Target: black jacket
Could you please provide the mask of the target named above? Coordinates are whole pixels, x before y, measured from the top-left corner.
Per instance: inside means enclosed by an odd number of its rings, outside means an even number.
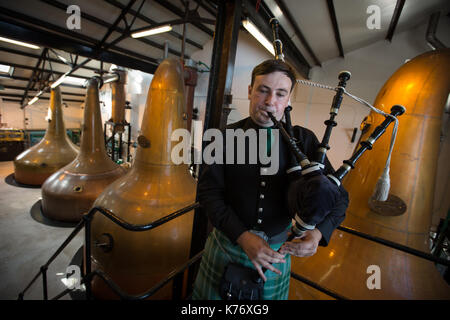
[[[261,175],[261,168],[268,166],[260,164],[259,157],[256,164],[248,164],[249,141],[247,140],[245,145],[246,155],[246,164],[238,164],[219,164],[203,165],[199,179],[197,195],[200,203],[204,209],[214,227],[224,232],[233,243],[244,231],[252,229],[262,230],[269,236],[275,235],[286,229],[291,221],[287,206],[287,196],[288,184],[286,171],[289,167],[290,151],[279,133],[279,165],[278,172],[273,175]],[[345,211],[348,205],[348,194],[341,186],[341,197],[334,209],[324,221],[315,227],[322,232],[322,238],[319,244],[323,246],[327,245],[333,231],[345,219]],[[312,131],[299,126],[294,126],[294,135],[300,142],[300,148],[311,160],[319,142]],[[227,126],[227,129],[241,129],[245,131],[249,129],[263,129],[248,118]],[[326,173],[333,173],[334,169],[326,158]],[[223,160],[226,161],[226,153],[231,151],[224,148]],[[224,147],[226,144],[226,135],[224,134]],[[235,158],[237,153],[235,143]]]

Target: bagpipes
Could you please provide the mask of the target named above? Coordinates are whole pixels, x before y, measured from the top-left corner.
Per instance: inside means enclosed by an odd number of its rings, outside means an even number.
[[[377,200],[386,201],[389,190],[389,164],[398,124],[397,117],[403,114],[406,109],[400,105],[394,105],[391,109],[391,113],[387,114],[375,108],[365,101],[352,95],[345,91],[346,84],[351,76],[350,72],[344,71],[338,75],[339,82],[337,87],[333,88],[302,80],[296,81],[305,84],[312,85],[336,91],[330,111],[330,118],[324,122],[326,126],[325,132],[312,161],[301,151],[295,138],[290,116],[291,106],[287,107],[284,112],[286,129],[271,113],[267,113],[272,121],[279,130],[291,153],[290,165],[287,171],[289,181],[288,200],[288,205],[291,216],[295,221],[291,230],[291,234],[287,241],[300,236],[308,230],[312,230],[328,216],[341,196],[340,186],[342,180],[349,171],[354,168],[356,162],[366,150],[371,150],[374,144],[392,122],[395,122],[389,153],[384,172],[373,195]],[[335,173],[325,175],[324,171],[325,167],[326,152],[330,149],[329,142],[332,130],[337,124],[335,120],[342,102],[344,94],[366,105],[376,112],[384,115],[385,119],[373,132],[367,140],[361,142],[359,147],[348,160],[344,160],[342,165]],[[273,18],[270,22],[274,38],[275,58],[285,61],[282,51],[282,43],[278,35],[279,22]]]

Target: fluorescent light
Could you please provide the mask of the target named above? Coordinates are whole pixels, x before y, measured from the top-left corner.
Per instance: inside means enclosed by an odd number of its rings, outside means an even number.
[[[34,49],[40,49],[40,47],[35,45],[19,41],[7,38],[1,37],[0,36],[0,41],[3,41],[11,43],[18,45],[23,46]]]
[[[37,101],[38,101],[39,97],[37,96],[36,95],[33,99],[28,102],[28,105],[31,105]]]
[[[86,80],[84,78],[80,78],[69,76],[67,76],[68,72],[67,72],[64,74],[54,82],[51,86],[51,88],[54,88],[58,86],[62,83],[64,82],[65,83],[79,85],[84,85]]]
[[[58,55],[56,56],[63,62],[67,64],[69,64],[68,60],[63,57],[64,56]]]
[[[273,44],[269,41],[265,37],[256,27],[253,23],[247,19],[242,21],[244,27],[251,35],[262,44],[271,54],[275,56],[275,52],[274,49]]]
[[[52,89],[57,87],[58,86],[65,80],[66,76],[66,74],[64,74],[53,83],[52,82],[51,87]]]
[[[103,78],[103,84],[109,83],[112,82],[119,80],[119,78],[120,78],[118,74],[114,74],[112,75],[108,75]]]
[[[3,73],[9,73],[11,68],[11,66],[7,65],[0,64],[0,72]]]
[[[65,83],[79,85],[83,86],[86,81],[86,79],[82,78],[74,77],[70,76],[66,76],[64,80],[62,81]]]
[[[168,25],[164,25],[164,26],[153,28],[146,30],[138,32],[136,32],[130,35],[134,38],[138,38],[152,35],[170,31],[172,30],[172,26]]]

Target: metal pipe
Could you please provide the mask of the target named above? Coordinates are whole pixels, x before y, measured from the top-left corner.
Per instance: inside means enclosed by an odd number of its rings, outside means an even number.
[[[48,268],[44,266],[42,266],[41,269],[43,284],[43,294],[44,300],[48,300],[47,282],[47,272]]]
[[[92,217],[95,212],[91,210],[88,214],[83,216],[83,220],[85,221],[85,248],[84,246],[85,252],[85,274],[87,275],[91,273],[91,266],[92,262],[91,255],[91,227]],[[86,300],[91,300],[92,291],[91,290],[91,281],[87,281],[85,285],[86,289]]]
[[[143,300],[148,298],[155,294],[159,290],[171,280],[176,276],[194,263],[202,257],[203,251],[201,251],[182,265],[176,269],[146,292],[140,295],[131,295],[122,291],[116,284],[107,274],[100,270],[96,270],[89,274],[84,277],[90,281],[96,276],[100,277],[121,299],[130,300]]]
[[[434,13],[430,16],[426,33],[426,39],[429,45],[432,46],[433,50],[446,48],[446,47],[441,41],[436,38],[436,33],[439,21],[440,13],[439,11]]]
[[[354,229],[343,226],[338,226],[337,229],[357,236],[374,242],[379,243],[392,248],[414,255],[433,262],[447,266],[450,266],[450,261],[440,258],[436,257],[432,255],[416,249],[399,244],[385,239],[374,236],[358,231]]]
[[[147,224],[131,224],[127,222],[120,218],[110,211],[106,209],[100,207],[96,207],[92,208],[88,214],[89,215],[93,216],[94,213],[98,211],[99,212],[109,219],[123,228],[130,231],[145,231],[153,229],[174,219],[186,213],[201,206],[197,201],[196,203],[192,204],[174,212],[154,221]]]
[[[332,297],[338,300],[349,300],[349,299],[343,296],[323,287],[314,282],[311,281],[291,271],[291,277],[308,285]]]

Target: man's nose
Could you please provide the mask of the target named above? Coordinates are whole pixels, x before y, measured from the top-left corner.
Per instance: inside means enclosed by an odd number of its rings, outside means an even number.
[[[275,94],[273,93],[269,93],[267,96],[265,101],[266,105],[268,105],[273,106],[273,105],[275,101]]]

